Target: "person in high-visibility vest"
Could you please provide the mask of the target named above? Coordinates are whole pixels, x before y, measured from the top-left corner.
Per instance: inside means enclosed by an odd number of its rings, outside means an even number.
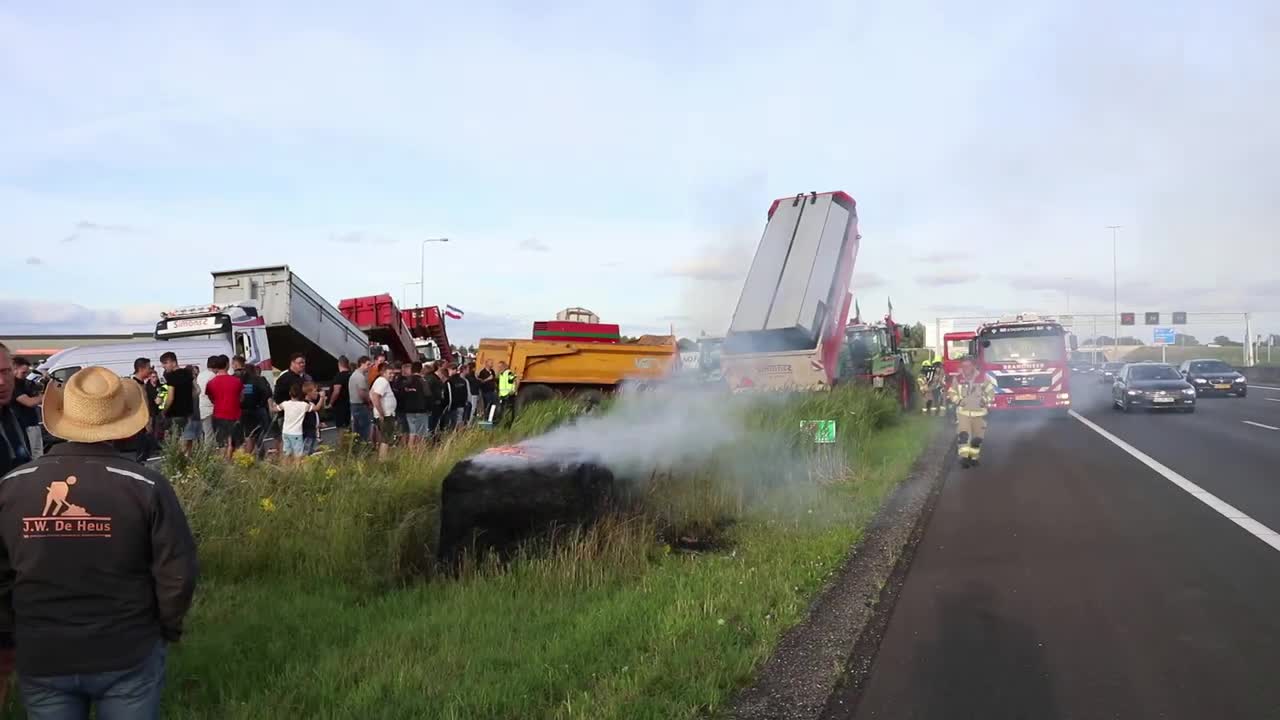
[[[962,467],[966,468],[978,463],[986,431],[988,407],[994,402],[995,386],[985,374],[980,374],[972,360],[964,359],[960,371],[949,389],[949,399],[956,409],[958,453]]]
[[[517,387],[517,379],[515,374],[504,361],[498,361],[497,366],[498,402],[496,416],[491,420],[496,424],[501,421],[509,425],[514,418],[514,404]]]

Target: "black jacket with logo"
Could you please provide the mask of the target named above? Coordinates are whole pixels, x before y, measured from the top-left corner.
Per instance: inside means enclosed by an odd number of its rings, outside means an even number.
[[[108,445],[69,442],[57,445],[41,458],[0,478],[0,640],[13,639],[19,673],[35,676],[82,674],[123,670],[139,664],[161,639],[175,642],[182,633],[183,619],[191,604],[198,572],[195,544],[185,516],[171,485],[163,476],[115,453]]]

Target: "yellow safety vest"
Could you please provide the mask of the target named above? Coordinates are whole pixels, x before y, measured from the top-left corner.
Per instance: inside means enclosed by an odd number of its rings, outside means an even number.
[[[508,369],[498,375],[498,391],[499,397],[507,397],[515,393],[515,388],[516,380],[514,372]]]

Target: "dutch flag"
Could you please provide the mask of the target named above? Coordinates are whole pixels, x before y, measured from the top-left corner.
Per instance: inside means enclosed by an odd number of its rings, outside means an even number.
[[[446,317],[453,319],[462,319],[464,314],[463,310],[451,305],[446,305],[446,311],[445,313]]]

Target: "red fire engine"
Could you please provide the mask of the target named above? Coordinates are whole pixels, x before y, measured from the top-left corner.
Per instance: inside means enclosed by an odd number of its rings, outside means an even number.
[[[971,356],[975,358],[980,372],[988,376],[996,386],[995,402],[991,411],[1029,409],[1054,409],[1064,412],[1070,407],[1068,355],[1066,347],[1066,333],[1061,324],[1050,318],[1042,318],[1034,314],[1025,313],[980,326],[976,331]]]

